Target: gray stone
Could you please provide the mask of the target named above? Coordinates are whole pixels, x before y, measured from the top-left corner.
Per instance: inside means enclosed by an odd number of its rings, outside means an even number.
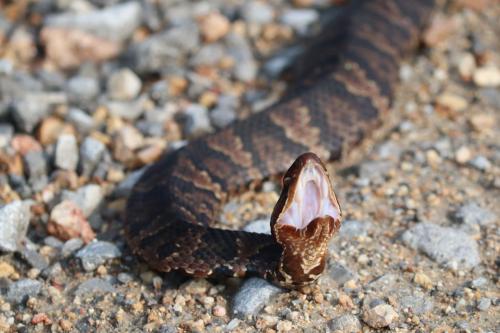
[[[270,220],[268,219],[259,219],[261,220],[256,220],[249,223],[243,228],[244,231],[258,233],[267,234],[271,234],[270,224]]]
[[[345,314],[336,317],[328,321],[327,325],[331,332],[353,333],[357,333],[361,331],[361,324],[358,318],[351,314]]]
[[[58,137],[56,146],[55,157],[55,165],[59,168],[71,171],[75,171],[78,163],[78,148],[76,139],[74,135],[70,134],[63,134]]]
[[[187,136],[193,136],[205,133],[211,131],[210,121],[208,115],[208,111],[204,106],[196,104],[190,104],[185,110],[183,115],[184,125],[184,129]]]
[[[112,6],[103,9],[90,11],[82,13],[76,13],[70,12],[48,16],[44,23],[47,26],[78,29],[111,41],[122,42],[129,38],[140,25],[142,18],[142,10],[139,2],[129,2]]]
[[[231,123],[237,118],[235,110],[222,108],[216,108],[210,112],[210,117],[211,121],[217,128],[221,128],[225,127]]]
[[[79,188],[76,192],[66,190],[62,192],[62,200],[68,200],[72,201],[80,207],[85,217],[89,217],[96,209],[102,201],[104,193],[100,186],[95,184],[90,184]]]
[[[74,238],[67,240],[63,245],[61,249],[61,255],[64,257],[68,257],[76,251],[80,249],[84,244],[83,240],[80,238]]]
[[[430,312],[433,308],[433,304],[432,300],[424,295],[405,295],[400,298],[399,302],[402,309],[409,309],[412,314],[421,315]]]
[[[102,264],[108,259],[112,259],[117,258],[121,256],[121,252],[117,246],[112,243],[104,241],[98,241],[89,244],[77,252],[76,257],[80,258],[82,263],[83,268],[87,271],[91,271],[95,270],[98,266]]]
[[[481,171],[485,171],[490,169],[492,165],[490,161],[485,157],[481,155],[474,157],[470,162],[469,162],[471,166]]]
[[[342,223],[339,233],[339,236],[348,239],[356,237],[367,237],[368,233],[372,227],[372,223],[365,221],[351,220],[347,220]]]
[[[228,49],[228,53],[235,59],[235,65],[233,69],[233,73],[236,78],[241,81],[248,82],[255,80],[257,73],[258,69],[257,64],[255,60],[249,43],[247,39],[242,36],[232,33],[227,36],[226,41]]]
[[[241,9],[240,13],[244,20],[251,23],[262,24],[269,23],[273,20],[274,16],[274,10],[272,6],[265,2],[259,1],[250,1],[245,4]]]
[[[339,286],[341,286],[347,282],[348,281],[357,279],[356,275],[349,269],[343,265],[337,262],[333,262],[335,263],[330,264],[328,269],[328,273],[331,278],[335,281],[336,281]]]
[[[161,333],[176,333],[178,332],[177,327],[170,324],[165,324],[161,325],[158,332]]]
[[[117,277],[118,281],[124,284],[125,284],[133,280],[133,276],[131,274],[122,272],[123,273],[119,273]]]
[[[53,236],[47,236],[49,237],[45,237],[43,241],[45,245],[46,245],[55,249],[61,249],[64,243],[62,241],[57,238]]]
[[[246,280],[234,297],[232,309],[234,315],[244,317],[257,315],[260,310],[261,310],[271,297],[283,291],[281,289],[260,278],[251,278]]]
[[[24,98],[20,99],[16,99],[11,105],[11,110],[13,119],[17,127],[21,130],[29,133],[32,132],[36,125],[44,118],[48,116],[49,112],[49,105],[45,103],[35,96],[30,94],[26,94]]]
[[[57,71],[44,69],[39,69],[41,70],[37,71],[37,76],[43,84],[45,88],[51,90],[55,91],[59,91],[63,89],[65,81],[65,77],[62,73]]]
[[[85,281],[80,284],[75,291],[75,295],[80,296],[86,296],[90,294],[107,293],[113,293],[117,290],[107,281],[100,278],[92,278]]]
[[[84,133],[82,134],[88,133],[93,130],[96,126],[94,119],[88,114],[84,111],[80,109],[76,108],[70,108],[67,116],[67,120],[75,126],[79,133]]]
[[[105,103],[106,107],[111,115],[122,118],[128,120],[135,120],[141,116],[144,112],[146,105],[149,101],[146,95],[143,95],[133,101],[108,101]]]
[[[41,151],[32,151],[24,156],[24,162],[25,166],[28,176],[28,182],[31,186],[33,191],[37,192],[42,190],[46,186],[48,182],[47,173],[47,162],[43,152]]]
[[[7,146],[12,138],[14,133],[14,129],[11,124],[5,123],[1,123],[0,126],[0,148],[3,148]]]
[[[488,280],[484,277],[480,276],[482,277],[475,278],[477,279],[472,280],[470,284],[472,288],[476,289],[480,289],[487,285],[488,284]]]
[[[101,160],[106,150],[105,145],[100,141],[91,137],[86,137],[83,141],[80,147],[80,163],[82,175],[89,177],[94,171]]]
[[[465,232],[452,228],[439,226],[434,224],[426,223],[420,223],[405,231],[402,237],[403,242],[410,247],[421,251],[440,264],[451,269],[469,269],[475,267],[480,263],[480,259],[478,247],[476,241],[470,237]]]
[[[190,62],[190,66],[215,66],[219,63],[221,59],[225,54],[226,52],[222,44],[216,43],[204,45],[191,57]]]
[[[180,26],[176,26],[162,33],[153,35],[145,40],[138,43],[132,44],[127,53],[130,63],[135,72],[142,74],[161,72],[168,69],[182,61],[185,55],[194,51],[199,44],[199,32],[196,24],[185,24]]]
[[[492,303],[490,298],[482,297],[481,297],[477,305],[478,310],[483,311],[485,311],[489,309]]]
[[[142,87],[142,83],[140,79],[134,72],[127,68],[124,68],[112,73],[107,82],[107,91],[110,98],[116,100],[129,101],[137,97]]]
[[[157,102],[158,105],[164,105],[168,102],[170,95],[170,90],[168,81],[164,80],[160,80],[152,84],[149,90],[149,92],[150,98]]]
[[[115,188],[114,195],[118,197],[127,197],[130,193],[132,189],[135,184],[140,178],[148,167],[149,166],[146,166],[138,170],[136,170],[128,174],[128,176]]]
[[[32,267],[37,269],[41,271],[45,269],[49,266],[47,259],[37,252],[35,248],[30,247],[26,246],[23,246],[18,250],[24,260]]]
[[[488,104],[497,109],[500,108],[500,94],[498,94],[498,89],[496,88],[483,88],[479,89],[478,94],[479,98]]]
[[[386,160],[382,160],[380,161],[371,161],[360,164],[359,174],[360,178],[364,178],[369,179],[372,181],[379,181],[383,179],[395,165],[391,162]]]
[[[378,156],[382,159],[388,159],[392,160],[399,161],[402,152],[402,148],[401,145],[396,142],[390,141],[384,143],[377,147]]]
[[[22,176],[10,173],[8,176],[9,183],[12,188],[24,199],[30,198],[32,194],[32,190],[31,189],[27,183],[25,178]]]
[[[27,201],[14,201],[0,208],[0,251],[11,252],[18,250],[20,242],[25,238],[28,228],[31,214],[30,210],[31,202]]]
[[[74,76],[67,81],[66,88],[66,92],[68,96],[69,101],[78,105],[86,106],[88,104],[95,101],[99,93],[100,88],[97,79],[92,77],[84,76]]]
[[[36,280],[28,279],[22,279],[11,284],[7,290],[6,299],[10,302],[17,304],[24,302],[30,297],[34,297],[40,293],[42,287],[42,283]]]
[[[470,226],[479,225],[483,226],[494,223],[497,218],[495,214],[489,210],[481,207],[475,202],[470,202],[461,206],[453,215],[454,220],[459,223],[465,224]]]
[[[307,32],[310,25],[318,20],[319,16],[318,12],[312,9],[288,9],[283,12],[280,18],[281,22],[291,27],[300,34],[304,34]]]
[[[233,329],[237,328],[241,321],[237,318],[233,318],[231,321],[230,320],[226,326],[226,328],[228,331],[235,330]]]

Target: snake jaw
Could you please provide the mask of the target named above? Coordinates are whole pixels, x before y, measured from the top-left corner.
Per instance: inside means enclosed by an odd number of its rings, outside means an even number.
[[[273,235],[278,243],[282,246],[283,250],[277,269],[277,274],[276,278],[281,285],[287,287],[296,287],[310,283],[317,279],[325,267],[328,242],[340,226],[341,210],[332,187],[326,168],[319,158],[314,153],[306,153],[297,158],[283,178],[283,190],[271,216],[271,227]]]

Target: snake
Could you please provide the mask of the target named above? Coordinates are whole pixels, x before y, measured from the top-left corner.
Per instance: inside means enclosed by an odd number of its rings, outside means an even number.
[[[401,61],[418,48],[421,34],[434,7],[434,0],[368,0],[347,2],[340,16],[318,34],[294,65],[290,87],[280,100],[265,110],[235,121],[218,131],[192,140],[186,146],[166,154],[146,169],[131,191],[125,209],[125,237],[131,250],[153,269],[162,272],[179,271],[189,276],[201,278],[258,276],[282,287],[292,289],[313,283],[324,272],[328,255],[328,242],[340,230],[342,212],[323,161],[339,160],[384,122],[393,102]],[[275,176],[282,176],[282,191],[271,215],[271,235],[214,227],[227,200]]]

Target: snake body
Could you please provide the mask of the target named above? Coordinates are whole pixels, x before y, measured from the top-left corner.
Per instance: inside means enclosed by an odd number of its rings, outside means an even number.
[[[365,1],[353,1],[340,24],[325,30],[299,62],[303,69],[297,77],[296,82],[282,100],[267,110],[238,121],[215,133],[192,141],[186,146],[164,157],[147,169],[135,186],[127,202],[125,232],[128,243],[134,252],[155,269],[162,271],[178,270],[195,277],[257,275],[289,287],[306,284],[315,280],[323,270],[325,259],[325,247],[316,241],[318,226],[314,231],[306,230],[301,237],[312,237],[301,244],[304,254],[293,251],[294,256],[285,258],[288,246],[278,240],[286,238],[273,228],[273,236],[234,230],[224,230],[211,227],[229,197],[252,183],[277,175],[283,174],[296,158],[305,152],[312,151],[323,160],[339,160],[343,153],[357,144],[382,122],[391,105],[401,59],[418,46],[419,34],[433,7],[433,0],[369,0]],[[340,227],[340,220],[330,220],[324,232],[330,236]],[[313,262],[307,258],[314,258],[315,266],[306,271],[303,265]],[[299,162],[288,171],[293,174]],[[284,271],[284,264],[290,266]]]

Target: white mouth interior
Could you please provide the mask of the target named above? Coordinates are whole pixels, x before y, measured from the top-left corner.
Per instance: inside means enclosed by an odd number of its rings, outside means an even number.
[[[330,194],[330,184],[326,174],[321,167],[312,163],[308,163],[304,168],[297,182],[294,195],[291,203],[286,210],[282,212],[277,222],[279,223],[293,226],[298,229],[304,229],[314,218],[330,216],[335,219],[340,219],[340,214],[339,209],[332,201]]]

